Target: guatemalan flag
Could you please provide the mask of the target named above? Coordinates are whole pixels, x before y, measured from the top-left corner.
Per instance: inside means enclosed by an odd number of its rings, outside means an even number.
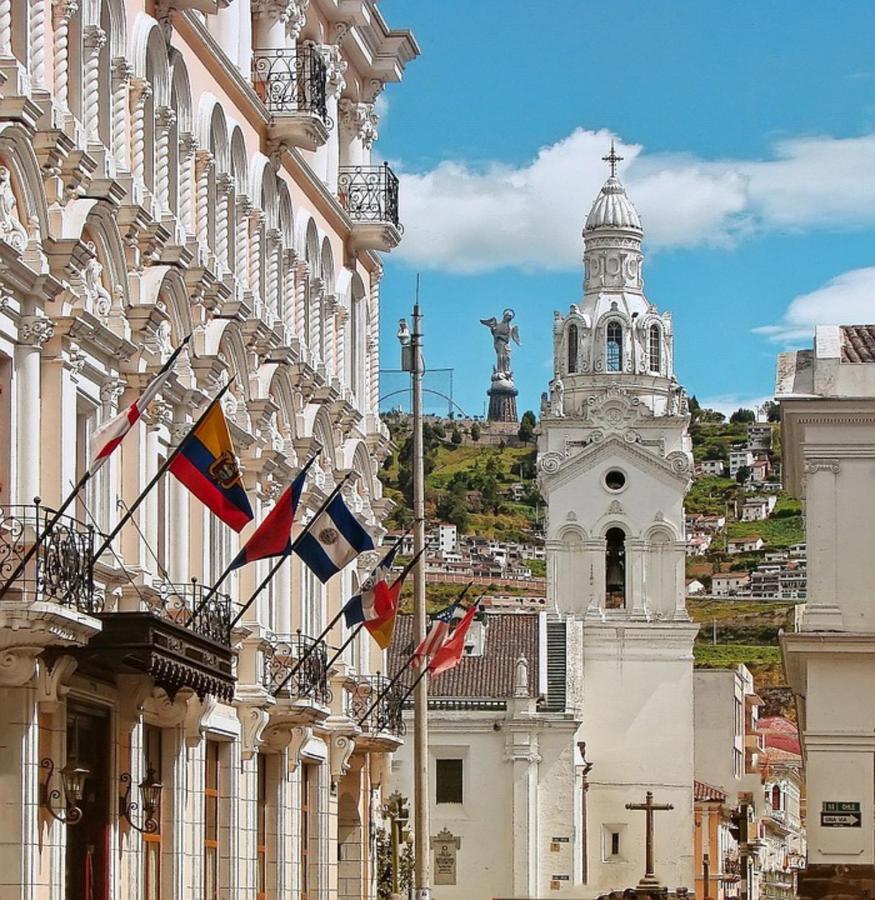
[[[373,540],[349,510],[339,493],[309,526],[307,530],[296,542],[295,552],[324,584],[361,553],[374,549]]]
[[[191,338],[190,333],[183,340],[137,400],[94,433],[91,440],[91,459],[90,473],[93,477],[161,391],[171,372],[179,355]]]
[[[201,502],[223,521],[238,532],[253,518],[253,513],[244,488],[228,425],[220,404],[214,400],[206,414],[182,441],[169,469]]]
[[[349,600],[343,610],[346,626],[351,628],[362,623],[381,648],[386,649],[392,640],[401,591],[405,577],[410,568],[409,564],[400,576],[390,583],[391,570],[401,544],[400,540],[386,555],[362,586],[361,593]]]
[[[267,558],[290,555],[292,546],[291,533],[297,508],[304,489],[307,472],[316,457],[314,456],[307,463],[292,483],[280,497],[271,510],[248,540],[229,567],[233,570],[253,561]]]

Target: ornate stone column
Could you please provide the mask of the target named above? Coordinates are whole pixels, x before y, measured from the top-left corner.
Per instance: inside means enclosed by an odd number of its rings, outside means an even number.
[[[336,317],[338,305],[336,295],[326,295],[324,302],[325,318],[324,326],[325,332],[325,360],[327,376],[329,381],[338,374],[336,370]]]
[[[192,203],[192,191],[194,179],[194,160],[197,147],[197,140],[190,133],[182,136],[179,143],[179,219],[183,226],[186,236],[194,236],[196,228]]]
[[[268,323],[273,326],[278,317],[278,312],[280,305],[278,294],[279,255],[281,235],[278,229],[272,227],[266,231],[265,238],[266,269],[265,288],[265,306]]]
[[[195,153],[195,170],[197,197],[196,202],[197,237],[202,253],[209,254],[209,186],[211,170],[213,165],[213,156],[208,150],[201,149]]]
[[[22,318],[19,324],[16,352],[16,374],[17,378],[15,431],[16,437],[16,474],[15,497],[19,502],[29,504],[40,492],[41,441],[40,437],[41,415],[41,349],[54,335],[54,325],[51,319],[44,316],[29,315]]]
[[[837,558],[839,549],[836,545],[838,532],[837,493],[837,481],[842,467],[838,458],[810,457],[805,460],[807,519],[810,531],[808,538],[808,597],[802,626],[804,630],[841,630],[843,626],[841,609],[837,602],[840,580]]]
[[[247,291],[250,285],[249,272],[249,230],[251,207],[247,198],[240,196],[236,202],[236,270],[238,289],[240,293]]]
[[[172,130],[177,120],[176,112],[169,106],[161,106],[155,112],[155,126],[156,166],[155,189],[159,211],[170,211],[170,151]]]
[[[336,373],[345,387],[350,387],[350,381],[346,368],[346,353],[347,325],[349,318],[349,313],[346,307],[342,305],[338,305],[336,316],[335,353]]]
[[[68,98],[68,85],[69,49],[68,45],[69,29],[69,24],[78,9],[78,4],[73,0],[53,0],[54,42],[54,94],[60,108],[65,111],[69,109]]]
[[[48,0],[34,0],[30,7],[30,24],[29,31],[31,58],[30,63],[32,86],[34,90],[47,90],[48,86],[46,82],[46,64],[49,15],[47,5]],[[0,55],[6,55],[3,50],[2,26],[3,7],[8,6],[11,16],[11,0],[0,0]]]
[[[84,31],[84,51],[85,59],[83,89],[84,95],[84,112],[83,119],[88,142],[98,144],[100,140],[99,70],[100,54],[108,39],[106,32],[96,25],[88,25]]]
[[[0,0],[0,57],[12,57],[12,0]]]
[[[226,173],[219,173],[216,178],[216,254],[217,262],[221,264],[224,270],[230,271],[230,264],[228,248],[229,228],[229,206],[233,184],[231,177]]]
[[[295,268],[295,293],[294,326],[295,335],[299,338],[302,347],[306,347],[310,337],[306,332],[306,327],[307,320],[306,307],[308,300],[309,264],[300,257]]]
[[[282,258],[281,262],[283,275],[282,280],[282,293],[280,314],[283,323],[284,337],[284,342],[288,342],[295,330],[296,278],[296,252],[291,248],[282,249]]]
[[[145,133],[145,114],[146,104],[152,93],[151,85],[144,79],[134,77],[131,81],[130,100],[131,104],[132,160],[132,172],[135,182],[145,188],[145,164],[146,156]]]
[[[254,309],[260,316],[263,300],[261,293],[261,252],[262,238],[261,225],[263,214],[262,209],[252,208],[249,219],[250,225],[249,237],[250,241],[249,254],[249,284],[253,297]]]
[[[132,69],[125,57],[116,57],[112,59],[111,68],[112,97],[111,102],[111,141],[117,167],[121,170],[129,170],[129,139],[127,119],[128,102],[128,88],[132,75]]]
[[[360,102],[347,98],[341,98],[338,105],[340,122],[345,139],[340,142],[340,165],[364,165],[369,163],[372,144],[378,137],[377,126],[380,118],[374,111],[374,102]]]

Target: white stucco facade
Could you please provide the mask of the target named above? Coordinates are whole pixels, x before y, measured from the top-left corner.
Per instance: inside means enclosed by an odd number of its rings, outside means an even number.
[[[875,529],[875,481],[872,477],[875,439],[875,326],[817,326],[813,348],[779,355],[776,394],[782,406],[784,466],[786,489],[806,500],[809,597],[798,632],[781,637],[787,675],[797,697],[808,798],[808,871],[800,877],[800,897],[829,896],[840,878],[844,894],[851,884],[871,890],[875,882],[875,836],[873,832],[873,795],[875,748],[875,697],[861,686],[875,682],[875,609],[872,604],[870,560]],[[857,804],[859,826],[827,825],[833,803]]]

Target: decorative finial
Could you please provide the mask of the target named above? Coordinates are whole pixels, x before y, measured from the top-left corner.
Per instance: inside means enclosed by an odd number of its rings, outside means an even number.
[[[608,162],[611,168],[611,175],[613,178],[616,174],[616,167],[618,162],[623,161],[623,157],[616,154],[613,139],[612,140],[610,153],[602,158],[603,161]]]

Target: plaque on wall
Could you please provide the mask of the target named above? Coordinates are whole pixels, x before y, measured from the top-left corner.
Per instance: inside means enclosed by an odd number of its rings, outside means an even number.
[[[437,836],[433,836],[431,840],[431,846],[434,855],[433,866],[433,880],[435,885],[456,885],[456,862],[457,852],[461,845],[461,838],[455,836],[445,828]]]

